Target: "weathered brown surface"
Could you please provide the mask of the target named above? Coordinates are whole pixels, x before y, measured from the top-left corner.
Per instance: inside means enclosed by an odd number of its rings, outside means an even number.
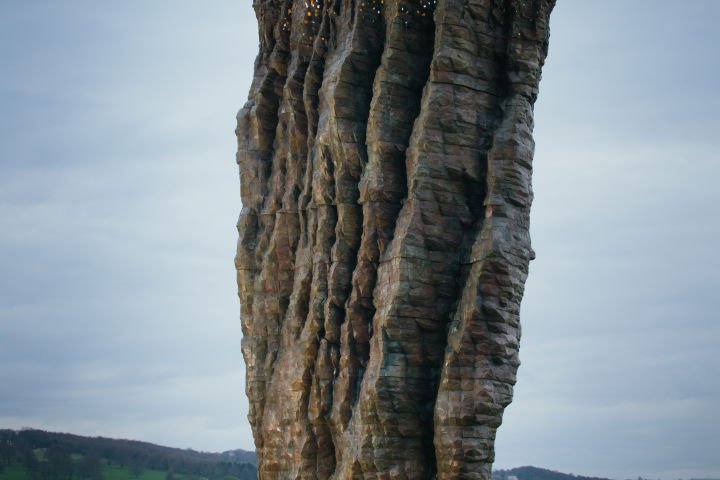
[[[416,479],[489,479],[495,433],[510,400],[518,366],[519,308],[532,251],[528,232],[531,192],[533,106],[547,49],[549,16],[555,0],[253,0],[260,31],[260,49],[248,102],[238,115],[239,162],[243,208],[238,225],[240,236],[236,257],[251,419],[262,479]]]

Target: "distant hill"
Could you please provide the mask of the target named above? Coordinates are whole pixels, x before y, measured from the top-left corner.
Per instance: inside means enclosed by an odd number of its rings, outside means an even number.
[[[84,436],[30,429],[17,430],[0,430],[0,480],[58,480],[58,476],[46,471],[46,477],[29,471],[26,465],[28,458],[35,459],[41,464],[58,456],[55,452],[64,452],[77,464],[73,475],[62,477],[67,480],[248,480],[257,478],[257,460],[255,452],[238,449],[217,453],[167,447],[141,441]],[[512,469],[492,471],[492,480],[611,480],[606,478],[568,474],[531,466],[524,466]],[[83,473],[82,459],[99,459],[105,472],[104,478],[93,478]],[[145,475],[136,475],[138,469],[145,470]],[[123,472],[127,477],[120,477],[118,472]],[[696,479],[701,480],[718,480],[714,479]]]
[[[257,457],[255,451],[248,451],[240,449],[236,449],[234,450],[229,450],[218,454],[223,461],[238,462],[244,462],[251,463],[255,465],[257,464]]]
[[[524,466],[506,470],[495,470],[492,474],[492,480],[610,480],[602,477],[590,477],[571,474],[567,474],[554,471],[531,466]]]
[[[64,480],[82,480],[81,472],[81,460],[87,458],[96,459],[103,466],[116,466],[134,471],[143,470],[171,473],[170,478],[175,476],[190,477],[195,480],[201,479],[212,480],[238,480],[255,479],[257,475],[255,453],[242,450],[236,450],[220,453],[201,452],[190,449],[183,449],[161,446],[146,442],[98,437],[91,437],[29,429],[17,430],[0,430],[0,468],[22,464],[32,480],[45,480],[36,476],[36,463],[45,469],[37,468],[38,472],[47,471],[48,476],[57,480],[59,476],[53,471],[62,467]],[[53,464],[52,459],[59,459]]]

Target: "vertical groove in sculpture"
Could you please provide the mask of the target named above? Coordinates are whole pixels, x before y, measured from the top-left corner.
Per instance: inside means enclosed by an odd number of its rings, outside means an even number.
[[[529,237],[530,181],[533,154],[532,111],[547,50],[548,22],[554,0],[254,0],[261,42],[249,99],[238,115],[238,150],[243,208],[238,223],[240,235],[236,257],[251,424],[257,448],[261,479],[440,478],[490,478],[495,432],[510,401],[519,361],[519,307],[532,253]]]

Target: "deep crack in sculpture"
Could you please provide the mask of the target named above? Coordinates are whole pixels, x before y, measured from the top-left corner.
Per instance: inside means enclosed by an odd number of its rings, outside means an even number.
[[[248,102],[237,116],[242,209],[238,225],[240,236],[236,258],[251,422],[257,450],[261,479],[489,479],[494,453],[493,442],[516,381],[520,332],[519,307],[532,253],[528,229],[531,192],[533,106],[548,45],[550,0],[254,0],[261,45]]]

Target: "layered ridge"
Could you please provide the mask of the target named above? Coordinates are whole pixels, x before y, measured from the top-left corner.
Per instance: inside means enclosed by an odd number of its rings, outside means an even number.
[[[251,424],[257,446],[260,478],[408,478],[490,478],[495,432],[510,401],[519,361],[519,307],[530,259],[529,218],[533,148],[532,113],[547,47],[552,0],[254,0],[261,40],[249,100],[238,116],[238,150],[243,208],[238,223],[240,235],[236,257]]]

